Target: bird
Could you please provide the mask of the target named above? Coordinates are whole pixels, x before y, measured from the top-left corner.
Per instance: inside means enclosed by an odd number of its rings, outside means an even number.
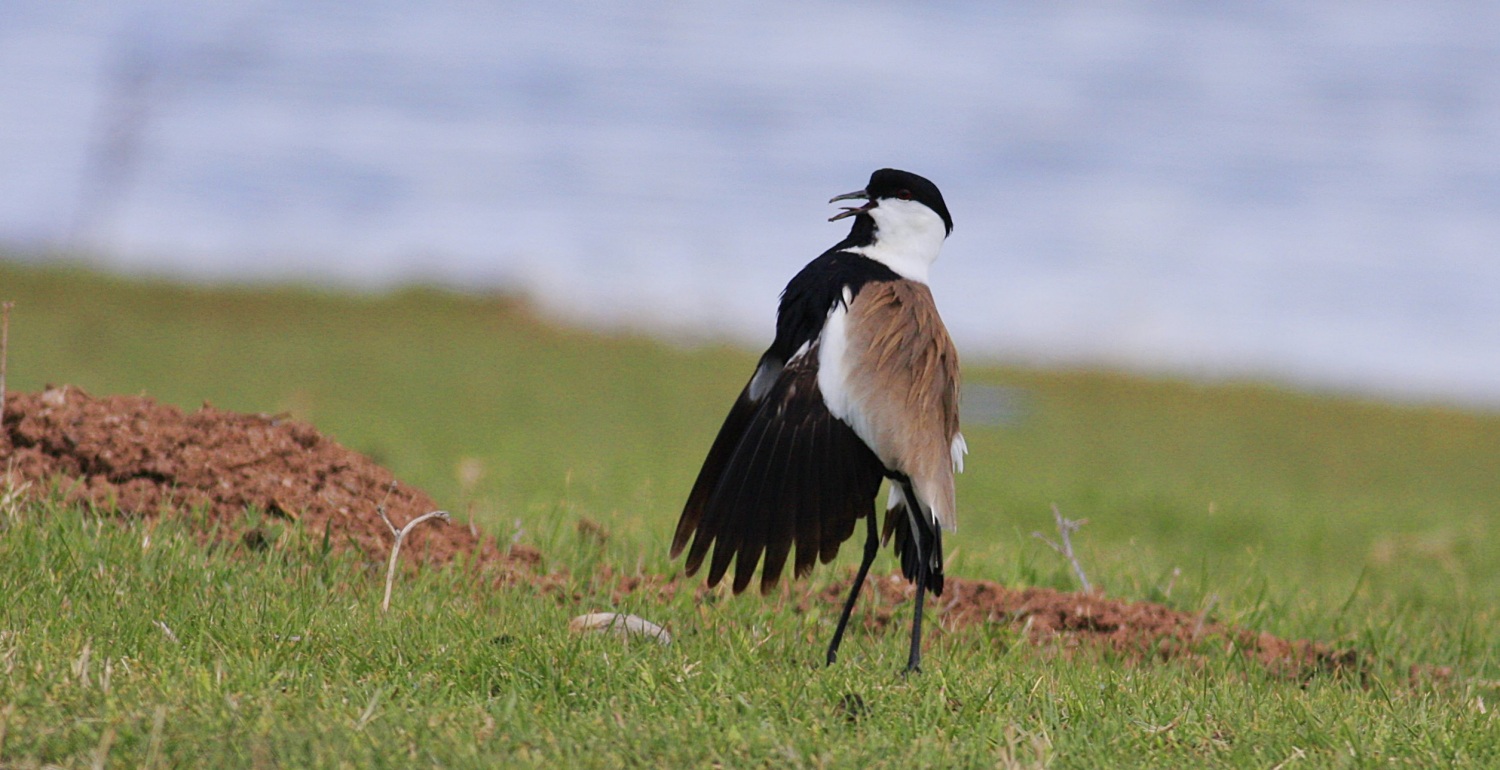
[[[734,564],[732,588],[737,595],[750,584],[761,561],[760,590],[763,595],[775,588],[790,557],[795,578],[807,575],[818,561],[829,563],[863,518],[867,528],[862,559],[825,657],[832,666],[855,603],[882,542],[892,543],[904,576],[916,589],[906,673],[920,671],[924,594],[941,595],[944,584],[942,534],[956,530],[955,472],[961,472],[967,446],[959,427],[959,373],[957,353],[927,285],[929,271],[954,224],[939,188],[924,176],[885,167],[874,172],[863,189],[833,197],[828,203],[862,200],[864,205],[846,206],[828,221],[853,218],[849,235],[798,271],[780,295],[774,336],[718,431],[686,500],[670,546],[673,560],[686,549],[685,573],[691,577],[708,561],[707,585],[716,586]],[[884,480],[889,486],[883,531],[877,532],[876,497]]]

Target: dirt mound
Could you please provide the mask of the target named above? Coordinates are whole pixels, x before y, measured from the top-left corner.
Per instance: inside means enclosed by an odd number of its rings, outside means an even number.
[[[308,533],[328,532],[332,543],[352,543],[374,559],[387,558],[393,537],[376,509],[382,502],[396,527],[438,507],[422,490],[396,483],[391,473],[367,458],[332,441],[309,426],[278,416],[233,413],[206,405],[191,414],[142,396],[93,397],[73,387],[50,387],[40,394],[12,393],[7,396],[0,433],[0,470],[15,486],[28,482],[38,495],[55,483],[69,501],[81,501],[127,515],[150,517],[172,512],[200,510],[225,532],[233,532],[248,506],[300,524]],[[487,559],[509,559],[491,543],[482,543],[467,527],[432,523],[416,527],[403,545],[403,556],[445,563],[459,554],[476,553]]]
[[[1129,602],[1093,593],[1072,593],[1037,587],[1013,589],[993,582],[949,577],[942,597],[937,597],[935,617],[942,628],[952,630],[983,623],[1001,623],[1019,626],[1030,641],[1041,644],[1055,643],[1069,649],[1082,646],[1103,647],[1134,659],[1197,659],[1216,646],[1247,655],[1276,675],[1303,678],[1320,673],[1352,674],[1361,672],[1366,664],[1353,652],[1310,641],[1292,641],[1212,621],[1206,613],[1190,614],[1151,602]],[[897,607],[912,598],[914,587],[898,575],[870,579],[873,612],[867,609],[866,625],[877,627],[888,626]],[[842,606],[851,581],[841,581],[822,592],[818,597],[831,606]]]

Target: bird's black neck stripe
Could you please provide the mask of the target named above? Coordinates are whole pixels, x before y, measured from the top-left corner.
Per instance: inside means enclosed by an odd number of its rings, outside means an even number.
[[[848,238],[805,266],[788,284],[782,294],[778,313],[776,338],[765,355],[784,364],[801,347],[820,336],[829,312],[842,297],[845,288],[856,295],[866,283],[897,280],[901,277],[884,264],[864,256],[844,250],[861,244],[855,240],[861,228],[857,225]],[[873,241],[873,222],[868,233]]]
[[[876,239],[877,226],[874,219],[867,212],[854,216],[850,232],[844,239],[829,250],[829,252],[842,251],[853,248],[872,245]]]

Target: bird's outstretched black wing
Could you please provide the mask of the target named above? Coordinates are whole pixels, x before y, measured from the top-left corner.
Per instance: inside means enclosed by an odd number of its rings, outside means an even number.
[[[689,544],[686,572],[694,575],[713,548],[707,583],[715,586],[735,561],[733,590],[740,593],[751,581],[762,556],[766,558],[761,580],[762,594],[775,586],[795,543],[794,576],[805,575],[817,561],[830,562],[862,516],[874,515],[873,504],[884,474],[881,462],[849,425],[829,414],[817,385],[817,344],[782,367],[767,391],[755,399],[756,380],[747,385],[727,417],[705,461],[679,521],[671,550],[674,558]]]

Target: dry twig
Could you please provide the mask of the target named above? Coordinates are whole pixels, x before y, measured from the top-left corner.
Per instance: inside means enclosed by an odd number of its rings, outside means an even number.
[[[1058,507],[1054,502],[1052,509],[1057,527],[1060,534],[1060,544],[1051,540],[1039,532],[1032,532],[1033,536],[1041,540],[1067,559],[1071,564],[1080,581],[1084,593],[1091,592],[1092,588],[1079,561],[1076,557],[1071,542],[1071,534],[1087,524],[1087,519],[1071,520],[1063,518]]]
[[[381,518],[388,526],[395,538],[390,557],[383,601],[381,607],[382,613],[388,611],[398,559],[399,552],[405,538],[415,527],[432,518],[436,518],[446,521],[450,520],[450,514],[446,511],[432,511],[411,520],[403,527],[398,530],[387,515],[384,499],[381,504],[376,507]],[[386,500],[395,486],[394,480],[387,491]]]

